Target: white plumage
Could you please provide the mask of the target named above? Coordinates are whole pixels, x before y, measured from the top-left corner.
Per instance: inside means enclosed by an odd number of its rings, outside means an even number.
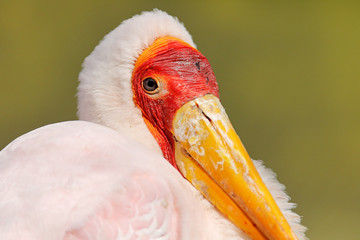
[[[188,182],[162,156],[160,148],[143,121],[141,111],[134,105],[130,80],[136,59],[156,38],[163,36],[174,36],[194,46],[191,37],[183,26],[174,18],[158,10],[132,17],[106,36],[84,63],[84,68],[80,75],[79,96],[79,116],[82,121],[65,122],[46,126],[19,137],[0,152],[0,239],[45,239],[49,240],[65,239],[69,240],[82,239],[102,240],[111,239],[248,239],[243,233],[221,214]],[[288,202],[289,198],[284,192],[284,186],[278,183],[273,172],[265,168],[259,160],[254,162],[261,176],[299,239],[305,239],[305,228],[300,225],[300,217],[290,210],[295,206]]]
[[[83,69],[79,76],[80,83],[78,89],[78,114],[80,119],[95,122],[107,126],[144,144],[152,148],[160,150],[158,145],[149,131],[141,116],[141,111],[135,107],[133,100],[133,94],[130,81],[136,60],[144,49],[151,45],[155,39],[165,36],[172,36],[180,39],[195,47],[190,35],[182,24],[175,18],[170,16],[166,13],[155,9],[153,12],[146,12],[126,20],[106,36],[94,50],[85,60],[83,64]]]

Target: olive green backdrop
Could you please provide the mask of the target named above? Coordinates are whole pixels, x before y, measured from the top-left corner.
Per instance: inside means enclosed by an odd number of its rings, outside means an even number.
[[[199,50],[209,59],[219,83],[222,102],[252,158],[261,159],[278,174],[278,178],[287,186],[287,191],[298,205],[297,212],[303,216],[303,222],[309,229],[307,234],[310,239],[360,239],[360,106],[360,3],[353,1],[253,1],[180,1],[176,3],[169,1],[90,1],[56,1],[36,0],[32,1],[0,0],[0,149],[19,135],[46,124],[67,120],[76,119],[76,95],[77,78],[83,60],[104,36],[123,20],[144,10],[159,8],[179,17],[193,36]]]

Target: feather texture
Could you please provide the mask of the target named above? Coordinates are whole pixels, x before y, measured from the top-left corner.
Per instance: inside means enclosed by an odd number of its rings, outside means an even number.
[[[0,239],[58,240],[149,239],[248,239],[245,235],[226,219],[183,178],[160,154],[105,127],[92,123],[80,121],[72,121],[45,126],[21,136],[0,152]],[[304,239],[304,229],[299,223],[300,217],[292,212],[293,204],[288,203],[289,198],[284,192],[284,186],[278,183],[272,171],[264,167],[260,161],[254,161],[255,165],[286,217],[297,232],[299,239]]]

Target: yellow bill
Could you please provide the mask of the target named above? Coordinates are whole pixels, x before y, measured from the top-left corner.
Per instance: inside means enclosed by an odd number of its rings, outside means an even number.
[[[173,133],[176,139],[175,158],[179,169],[186,178],[215,206],[236,225],[253,239],[268,239],[275,240],[289,239],[293,240],[297,238],[266,187],[231,124],[218,98],[212,95],[206,95],[186,103],[178,110],[173,121]]]

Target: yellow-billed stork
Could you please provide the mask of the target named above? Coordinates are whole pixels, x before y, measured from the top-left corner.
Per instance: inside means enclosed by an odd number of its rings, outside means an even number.
[[[84,62],[78,90],[79,121],[63,122],[42,127],[19,137],[0,152],[0,239],[58,240],[173,239],[273,239],[306,239],[299,216],[291,211],[294,206],[284,192],[284,188],[276,179],[271,170],[265,168],[261,162],[251,160],[231,125],[219,100],[218,87],[215,77],[208,61],[197,49],[185,27],[175,18],[162,11],[156,10],[143,13],[125,21],[117,28],[107,35]]]

